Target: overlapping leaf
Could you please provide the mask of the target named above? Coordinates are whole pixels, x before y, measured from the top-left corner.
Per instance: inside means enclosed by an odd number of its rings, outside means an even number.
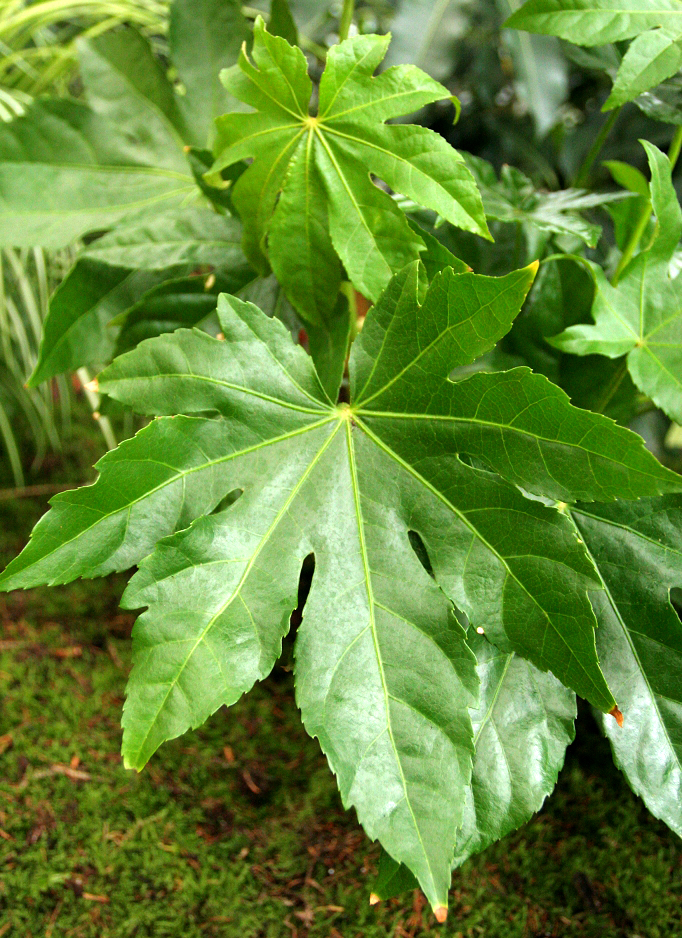
[[[600,354],[612,358],[626,357],[628,371],[637,387],[674,419],[682,422],[682,279],[669,277],[669,263],[677,247],[682,231],[682,213],[672,184],[670,162],[654,145],[644,141],[651,170],[651,199],[657,223],[653,244],[636,256],[623,273],[617,287],[609,283],[600,267],[591,265],[597,289],[592,313],[596,324],[570,327],[550,341],[558,348],[579,355]]]
[[[634,39],[624,57],[614,83],[613,92],[604,107],[614,107],[632,99],[675,74],[682,65],[682,11],[677,0],[575,0],[529,0],[507,20],[507,26],[532,32],[553,35],[584,46],[596,46],[628,39]]]
[[[240,245],[241,227],[237,219],[218,214],[208,209],[186,208],[160,214],[155,217],[121,225],[93,243],[81,255],[50,301],[38,359],[31,381],[34,386],[62,372],[73,371],[83,365],[104,364],[110,361],[117,343],[122,317],[131,310],[134,323],[145,317],[149,321],[194,325],[210,310],[195,316],[207,304],[201,301],[201,291],[214,310],[217,294],[216,281],[223,291],[237,292],[256,276],[245,259]],[[185,291],[178,291],[175,281],[195,270],[198,265],[211,265],[217,268],[211,282],[202,277]],[[184,296],[184,309],[180,312],[178,296]],[[152,298],[147,293],[157,288]],[[197,299],[186,299],[190,293]]]
[[[650,811],[682,836],[682,624],[670,601],[670,588],[682,586],[682,501],[678,495],[605,506],[584,505],[574,508],[571,514],[602,579],[605,589],[591,596],[598,621],[597,644],[601,665],[624,713],[624,725],[618,729],[609,719],[603,723],[618,764],[636,793],[642,797]]]
[[[108,228],[125,215],[171,204],[177,205],[196,189],[187,164],[185,171],[146,165],[136,160],[132,162],[121,135],[86,105],[68,100],[58,101],[40,100],[31,105],[24,116],[0,126],[0,242],[6,245],[60,247],[70,243],[87,231]]]
[[[310,115],[311,84],[304,55],[281,38],[269,34],[260,18],[254,26],[253,63],[244,50],[237,65],[222,74],[229,93],[255,110],[249,114],[228,114],[218,120],[215,172],[247,158],[254,162],[234,185],[234,201],[245,225],[245,251],[252,262],[264,270],[267,258],[293,305],[305,318],[319,325],[332,316],[342,263],[357,290],[375,301],[393,273],[418,257],[424,245],[390,197],[371,180],[370,171],[396,191],[436,211],[454,224],[486,236],[485,217],[476,186],[461,157],[439,136],[423,126],[389,125],[384,122],[449,95],[446,89],[413,66],[397,66],[373,77],[387,50],[389,37],[357,36],[331,48],[319,89],[318,115]]]
[[[416,263],[394,278],[352,348],[350,405],[333,405],[303,349],[294,345],[282,324],[236,298],[222,297],[218,311],[226,341],[185,329],[143,343],[100,375],[101,390],[147,414],[167,414],[104,458],[96,485],[57,496],[23,553],[2,576],[3,589],[97,575],[143,561],[125,596],[128,606],[149,606],[135,627],[133,672],[125,712],[124,754],[128,764],[140,768],[162,742],[204,721],[220,704],[232,702],[272,668],[295,603],[300,563],[313,552],[316,571],[296,645],[297,694],[306,727],[319,739],[339,782],[344,801],[396,860],[410,866],[435,908],[445,905],[457,830],[461,824],[473,753],[470,707],[475,706],[478,680],[473,656],[449,605],[452,600],[507,653],[519,652],[606,711],[615,704],[597,663],[589,589],[599,588],[597,575],[567,516],[519,493],[515,483],[535,491],[603,498],[678,490],[681,484],[646,452],[636,437],[602,417],[573,409],[560,391],[524,369],[449,382],[452,369],[487,351],[508,330],[532,281],[534,267],[497,279],[446,270],[436,277],[420,307],[421,277]],[[480,456],[501,475],[472,467],[459,459],[459,452]],[[412,546],[411,531],[420,539],[436,579],[427,574]],[[210,514],[225,498],[231,506]]]

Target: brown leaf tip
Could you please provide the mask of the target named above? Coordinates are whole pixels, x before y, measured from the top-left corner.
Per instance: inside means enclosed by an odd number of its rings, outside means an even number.
[[[369,899],[369,903],[371,907],[377,904],[381,901],[380,897],[376,894],[372,892]]]
[[[434,914],[436,919],[439,924],[445,924],[448,914],[448,910],[446,906],[440,905],[433,908]]]
[[[616,721],[619,727],[622,728],[624,723],[623,715],[617,705],[609,711],[609,715],[611,715]]]

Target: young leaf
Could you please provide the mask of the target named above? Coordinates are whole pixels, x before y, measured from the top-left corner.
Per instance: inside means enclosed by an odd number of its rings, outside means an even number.
[[[573,739],[576,710],[575,695],[552,676],[537,670],[533,665],[514,654],[504,654],[470,628],[468,642],[477,659],[477,671],[481,681],[480,702],[477,710],[472,712],[475,752],[471,785],[467,793],[462,830],[458,833],[453,866],[459,866],[470,856],[482,850],[529,820],[552,791],[564,761],[566,748]]]
[[[89,231],[107,229],[125,215],[161,206],[177,205],[197,190],[187,164],[182,171],[145,165],[139,161],[137,149],[133,155],[119,131],[85,105],[70,100],[52,101],[46,99],[34,102],[24,115],[10,122],[0,124],[0,244],[21,246],[63,247]]]
[[[636,793],[642,797],[650,811],[682,836],[682,624],[670,601],[670,588],[682,585],[682,500],[677,496],[608,505],[577,506],[570,512],[602,579],[605,590],[591,595],[598,621],[597,644],[601,665],[618,699],[625,720],[621,729],[610,720],[602,720],[602,727],[609,738],[616,761]]]
[[[679,42],[682,37],[682,11],[677,0],[563,0],[529,0],[507,20],[507,27],[556,36],[582,46],[597,46],[637,37],[624,57],[614,85],[614,90],[604,108],[611,108],[628,101],[672,75],[682,64]]]
[[[627,355],[627,366],[634,383],[673,419],[682,422],[682,280],[669,278],[668,267],[682,234],[682,214],[671,179],[671,169],[669,159],[650,143],[643,141],[651,170],[651,199],[657,221],[656,230],[651,246],[637,255],[626,268],[616,288],[609,283],[600,267],[591,265],[597,287],[593,309],[594,325],[579,325],[571,327],[549,341],[561,350],[579,355],[599,354],[612,358]]]
[[[253,65],[244,51],[237,65],[223,73],[225,85],[235,97],[256,110],[249,114],[228,114],[218,120],[217,158],[214,173],[246,157],[255,160],[234,185],[234,202],[245,224],[245,250],[251,262],[265,271],[265,254],[293,305],[309,321],[321,325],[334,307],[341,261],[358,292],[375,301],[395,271],[417,257],[424,246],[392,199],[369,179],[371,170],[393,189],[438,212],[454,224],[487,236],[484,214],[476,186],[461,157],[443,139],[426,128],[409,125],[387,125],[383,122],[449,95],[446,89],[412,66],[399,66],[372,77],[387,51],[388,37],[357,36],[331,48],[320,85],[318,116],[308,113],[312,87],[303,53],[267,31],[259,18],[254,27]]]
[[[170,57],[184,87],[184,94],[178,102],[189,137],[188,142],[198,147],[211,146],[214,134],[214,119],[226,111],[232,102],[219,80],[219,72],[235,62],[242,44],[250,40],[250,34],[239,0],[174,0],[170,7],[169,37]]]
[[[604,110],[617,107],[645,92],[677,73],[682,66],[682,25],[676,29],[663,28],[646,32],[634,39],[627,51],[617,74],[611,94],[604,105]]]
[[[273,667],[296,595],[300,562],[313,552],[316,572],[296,642],[297,693],[305,725],[319,740],[337,777],[345,805],[354,805],[365,828],[414,873],[434,906],[442,914],[472,757],[471,707],[478,691],[475,661],[448,601],[454,601],[507,652],[515,649],[608,712],[615,704],[597,663],[588,589],[599,588],[595,572],[567,517],[524,495],[504,480],[458,459],[459,439],[439,410],[454,416],[463,389],[483,376],[504,383],[508,375],[478,375],[453,385],[447,378],[453,368],[486,352],[509,328],[533,279],[534,267],[497,279],[446,270],[435,278],[420,309],[420,273],[415,263],[394,278],[367,321],[351,355],[351,405],[332,405],[302,347],[294,345],[282,324],[234,297],[222,296],[218,311],[225,342],[186,329],[150,340],[120,358],[100,376],[100,390],[146,414],[217,414],[160,418],[104,459],[96,485],[58,496],[24,552],[0,578],[3,589],[122,569],[148,555],[152,544],[179,527],[186,529],[159,544],[130,583],[126,603],[148,606],[134,633],[135,661],[125,713],[124,753],[128,764],[140,768],[162,741],[200,723],[221,704],[232,702]],[[532,439],[519,471],[524,482],[551,490],[546,469],[554,447],[564,467],[590,448],[593,475],[563,468],[563,479],[600,496],[680,489],[677,477],[658,466],[633,435],[596,415],[583,413],[551,398],[516,422],[497,407],[464,414],[462,422],[478,429],[482,458],[509,474],[496,439]],[[410,532],[418,533],[436,579],[429,576],[413,548]],[[243,493],[224,512],[208,513],[235,491]],[[534,375],[513,376],[532,391]],[[625,481],[623,463],[640,465]]]

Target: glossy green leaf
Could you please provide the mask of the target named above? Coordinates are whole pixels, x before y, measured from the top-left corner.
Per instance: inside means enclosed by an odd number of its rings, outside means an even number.
[[[529,0],[509,18],[506,25],[521,30],[555,36],[583,46],[596,46],[635,38],[624,57],[605,108],[612,108],[632,99],[675,73],[682,64],[682,11],[677,0]]]
[[[84,256],[114,266],[154,270],[180,265],[209,265],[219,268],[249,268],[241,248],[242,229],[238,220],[204,208],[193,207],[161,212],[152,217],[118,225],[114,230],[93,242],[85,249]]]
[[[625,720],[620,728],[610,718],[602,721],[616,760],[635,792],[642,797],[650,811],[682,836],[682,626],[678,615],[670,602],[670,588],[682,586],[682,500],[677,496],[608,505],[577,506],[570,513],[602,578],[605,589],[591,596],[598,622],[597,645],[602,668],[617,698]]]
[[[675,420],[682,421],[682,280],[669,278],[668,266],[682,234],[682,214],[672,182],[669,159],[651,144],[643,140],[651,170],[651,199],[657,222],[652,244],[629,263],[616,288],[609,283],[600,267],[591,265],[597,289],[592,313],[596,324],[572,326],[550,341],[557,347],[577,355],[600,354],[612,358],[627,356],[627,367],[636,386]]]
[[[70,243],[88,231],[108,228],[125,215],[169,205],[178,205],[197,190],[186,163],[184,171],[143,165],[137,149],[132,153],[123,136],[104,119],[85,105],[69,100],[58,101],[40,100],[31,105],[23,116],[9,123],[0,123],[0,242],[6,245],[60,247]]]
[[[242,43],[250,40],[250,33],[239,0],[174,0],[170,8],[169,39],[171,58],[185,92],[178,102],[190,137],[189,142],[199,147],[211,145],[214,134],[214,120],[233,104],[219,79],[220,71],[236,62]]]
[[[269,35],[261,19],[254,26],[253,62],[243,52],[238,65],[223,74],[225,85],[236,98],[255,109],[251,114],[229,114],[219,119],[215,172],[248,157],[255,161],[234,185],[234,201],[245,225],[245,251],[259,269],[266,270],[265,254],[293,305],[307,320],[320,325],[334,307],[342,262],[357,291],[375,301],[395,271],[416,258],[425,245],[410,228],[395,202],[370,179],[370,171],[395,190],[436,211],[454,224],[487,236],[482,206],[473,180],[461,157],[439,136],[426,128],[410,125],[385,125],[386,120],[412,111],[435,100],[449,97],[445,88],[411,65],[394,68],[372,77],[388,49],[388,37],[357,36],[331,48],[320,84],[318,116],[308,114],[312,88],[304,55],[279,37]]]
[[[573,739],[576,710],[575,695],[550,674],[544,673],[517,655],[500,652],[481,635],[473,633],[468,636],[468,642],[477,659],[477,670],[481,683],[479,707],[472,713],[475,747],[472,779],[465,806],[463,825],[456,842],[454,866],[459,866],[471,855],[480,851],[528,821],[552,791],[564,761],[566,748]],[[605,722],[615,724],[614,718],[605,717]]]
[[[217,309],[225,341],[184,329],[142,343],[100,374],[100,390],[143,413],[162,416],[103,460],[96,485],[57,496],[24,552],[1,576],[3,589],[90,576],[141,564],[124,597],[128,607],[148,606],[134,630],[134,667],[124,714],[126,764],[140,768],[162,742],[205,720],[220,705],[233,702],[273,667],[295,605],[301,561],[312,552],[316,569],[296,642],[297,697],[308,732],[320,739],[347,806],[353,805],[368,833],[415,874],[435,909],[445,905],[458,828],[462,825],[473,751],[469,708],[476,706],[478,676],[452,601],[507,654],[515,650],[608,712],[615,703],[598,666],[588,589],[598,589],[598,578],[569,517],[524,495],[510,481],[551,494],[559,482],[598,497],[680,489],[680,483],[645,451],[638,438],[602,417],[573,409],[557,389],[527,371],[475,376],[452,384],[451,370],[488,351],[510,327],[533,279],[534,267],[497,279],[444,270],[426,292],[417,263],[393,278],[351,349],[351,405],[333,405],[308,357],[279,322],[234,297],[222,296]],[[542,406],[503,410],[515,382],[529,395],[542,388]],[[457,455],[472,448],[505,478],[467,464]],[[512,468],[502,454],[527,446]],[[469,427],[466,448],[450,417]],[[230,508],[210,514],[230,494]],[[478,396],[478,405],[469,413],[467,401]]]

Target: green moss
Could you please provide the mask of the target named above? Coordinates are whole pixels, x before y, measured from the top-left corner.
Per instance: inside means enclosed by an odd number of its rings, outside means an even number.
[[[555,796],[529,826],[473,860],[453,876],[450,919],[438,930],[418,894],[370,908],[368,898],[378,853],[359,828],[352,812],[344,812],[323,756],[301,728],[293,696],[291,676],[282,668],[230,711],[221,710],[202,729],[165,745],[140,776],[124,771],[119,760],[119,722],[129,658],[130,616],[116,609],[123,577],[0,597],[0,732],[13,738],[0,763],[0,935],[77,938],[204,938],[337,938],[447,935],[465,938],[527,938],[543,936],[594,938],[667,938],[679,932],[682,868],[679,840],[651,816],[625,786],[587,712],[582,713],[577,743],[572,747]],[[5,555],[14,552],[40,506],[27,501],[2,508]]]

